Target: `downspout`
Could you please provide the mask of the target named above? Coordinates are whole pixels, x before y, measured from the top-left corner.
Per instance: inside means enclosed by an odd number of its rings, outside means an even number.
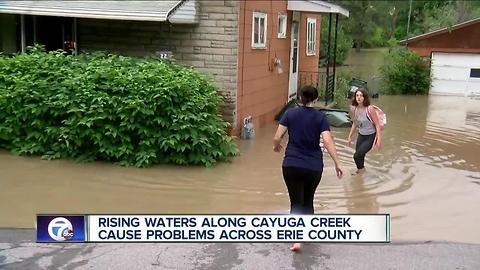
[[[241,109],[243,104],[244,84],[244,80],[245,60],[245,47],[246,27],[246,1],[242,1],[240,4],[240,6],[243,2],[243,34],[242,41],[243,39],[242,46],[242,57],[241,66],[242,70],[241,75],[241,101],[240,107]],[[237,119],[238,117],[238,107],[237,109]]]
[[[62,28],[61,34],[62,32],[61,40],[62,48],[63,50],[67,49],[65,47],[65,24],[64,19],[61,24],[61,30]]]
[[[37,16],[32,16],[33,18],[33,43],[34,45],[37,44]]]
[[[22,15],[20,15],[21,39],[21,52],[24,53],[26,52],[26,45],[25,28],[25,17],[22,13]]]
[[[172,23],[171,23],[168,21],[167,20],[168,26],[168,41],[167,45],[168,47],[168,51],[170,51],[173,55],[177,52],[174,52],[172,42]]]
[[[74,55],[78,55],[78,40],[77,27],[78,20],[77,18],[73,18],[73,28],[74,50]]]

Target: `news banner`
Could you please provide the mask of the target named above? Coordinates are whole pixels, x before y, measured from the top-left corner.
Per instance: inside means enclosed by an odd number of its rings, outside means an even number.
[[[114,215],[110,214],[102,215],[50,215],[37,215],[37,242],[178,242],[190,243],[199,242],[334,242],[346,243],[350,242],[369,243],[390,243],[390,214],[356,215],[329,214],[323,215],[181,215]]]

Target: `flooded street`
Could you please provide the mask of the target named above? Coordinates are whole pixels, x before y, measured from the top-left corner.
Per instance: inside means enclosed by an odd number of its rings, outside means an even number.
[[[346,175],[341,181],[334,177],[333,164],[326,153],[326,166],[323,178],[316,195],[315,208],[317,213],[390,213],[392,219],[391,240],[445,240],[476,243],[480,243],[478,228],[480,214],[477,209],[480,204],[480,117],[480,100],[451,97],[427,96],[383,96],[376,102],[387,112],[388,122],[381,151],[367,154],[367,172],[361,176]],[[242,156],[234,158],[231,163],[222,163],[212,168],[194,167],[159,166],[145,169],[129,168],[103,163],[81,164],[66,160],[45,161],[35,157],[17,157],[5,151],[0,152],[0,214],[0,228],[33,228],[36,213],[150,213],[154,214],[175,213],[191,214],[230,213],[288,213],[289,205],[288,198],[281,174],[282,155],[272,152],[271,140],[275,128],[273,124],[257,131],[257,137],[250,141],[238,141]],[[353,149],[345,146],[348,129],[335,129],[334,134],[339,154],[346,170],[354,170]]]
[[[380,152],[369,153],[366,160],[367,172],[360,176],[350,176],[349,172],[354,170],[353,154],[355,149],[345,146],[349,129],[333,129],[339,155],[346,173],[342,180],[335,179],[332,159],[325,152],[326,167],[314,201],[316,213],[389,213],[391,217],[391,241],[421,241],[426,240],[480,243],[480,210],[480,100],[460,97],[425,96],[381,96],[376,102],[387,114],[388,122],[384,133]],[[265,128],[256,129],[256,139],[248,141],[238,141],[241,155],[233,159],[231,163],[221,163],[212,168],[168,166],[164,165],[143,169],[122,167],[100,162],[83,164],[65,160],[46,161],[36,157],[17,157],[4,150],[0,151],[0,228],[35,228],[35,214],[62,213],[68,214],[125,213],[161,214],[174,213],[180,214],[251,213],[289,213],[289,199],[282,179],[281,166],[283,155],[272,151],[272,137],[277,125],[273,123]],[[350,56],[348,69],[356,67],[370,75],[359,75],[369,80],[377,73],[378,61],[364,61],[372,58],[372,51],[367,51],[362,58],[355,54]]]

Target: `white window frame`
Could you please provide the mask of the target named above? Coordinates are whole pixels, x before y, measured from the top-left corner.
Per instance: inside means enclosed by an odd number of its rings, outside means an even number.
[[[267,13],[259,12],[255,12],[254,10],[252,18],[252,48],[258,49],[262,49],[266,48],[267,34]],[[255,42],[255,19],[258,18],[258,31],[259,29],[257,42]],[[261,29],[261,23],[262,19],[264,23],[263,36],[263,40],[262,42],[260,33]]]
[[[312,56],[316,54],[316,18],[307,18],[307,26],[306,51],[306,55],[308,56]]]
[[[287,26],[287,15],[280,14],[279,16],[278,14],[278,22],[277,37],[280,38],[286,38]]]

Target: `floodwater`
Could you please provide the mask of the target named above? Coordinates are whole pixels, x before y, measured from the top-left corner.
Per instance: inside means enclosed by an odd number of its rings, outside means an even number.
[[[315,208],[317,213],[390,213],[392,218],[391,235],[392,240],[445,240],[480,243],[480,233],[477,228],[480,223],[480,156],[480,100],[451,97],[428,96],[383,96],[377,102],[387,113],[388,122],[384,135],[382,150],[367,155],[367,172],[361,176],[346,175],[341,181],[335,178],[331,160],[325,152],[326,166],[323,178],[316,195]],[[0,227],[12,227],[33,228],[36,213],[180,213],[184,214],[211,213],[287,213],[289,206],[288,198],[281,174],[282,155],[272,151],[271,141],[275,128],[274,124],[257,130],[257,136],[254,140],[238,142],[242,153],[230,163],[222,163],[212,168],[194,167],[160,166],[144,169],[121,167],[105,163],[91,163],[83,164],[65,160],[47,161],[34,157],[17,157],[5,151],[0,152]],[[345,146],[348,129],[333,129],[339,154],[345,171],[354,170],[353,149]]]
[[[387,114],[388,121],[381,150],[369,153],[366,160],[367,172],[360,176],[351,176],[347,173],[342,180],[335,179],[332,160],[325,153],[326,167],[314,201],[316,213],[389,213],[391,217],[391,241],[451,241],[480,243],[480,233],[477,228],[480,223],[480,100],[460,97],[425,96],[381,96],[376,102]],[[238,141],[241,155],[233,159],[231,163],[221,163],[212,168],[168,166],[162,165],[144,169],[122,167],[106,163],[77,163],[66,160],[45,161],[37,157],[20,157],[0,150],[0,228],[35,228],[35,214],[42,213],[89,214],[100,213],[189,214],[240,213],[288,213],[289,203],[281,172],[282,154],[273,152],[271,140],[276,127],[274,123],[256,131],[256,139],[247,141]],[[354,170],[353,156],[354,149],[345,146],[349,129],[333,129],[338,152],[346,172]]]

